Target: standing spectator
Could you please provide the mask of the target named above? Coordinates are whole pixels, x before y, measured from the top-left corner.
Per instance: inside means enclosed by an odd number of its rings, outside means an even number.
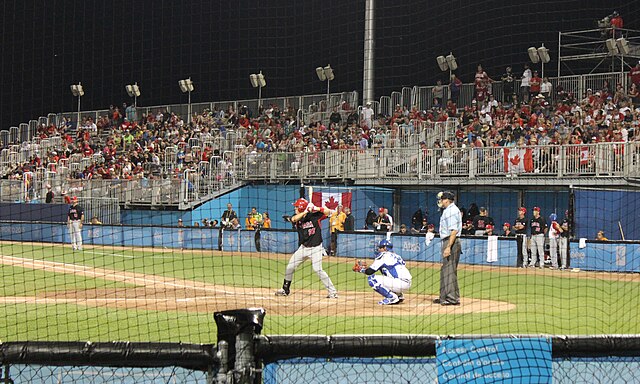
[[[522,268],[526,267],[528,263],[527,230],[528,226],[528,223],[525,217],[527,211],[525,207],[519,207],[517,217],[514,221],[513,229],[515,230],[516,239],[517,243],[517,267]]]
[[[434,299],[433,303],[445,306],[453,305],[455,306],[460,305],[460,296],[457,275],[457,267],[459,262],[461,251],[461,245],[459,237],[462,227],[462,216],[460,211],[454,202],[455,197],[453,193],[449,191],[445,191],[438,194],[439,198],[438,206],[444,209],[440,218],[439,233],[442,245],[442,263],[440,281],[440,293],[439,298]]]
[[[45,202],[48,204],[52,203],[55,195],[54,194],[52,190],[52,188],[50,184],[47,184],[46,189],[47,187],[47,192],[45,198]]]
[[[366,105],[362,108],[361,115],[361,126],[365,126],[370,129],[374,126],[372,124],[374,112],[372,108],[371,107],[372,103],[370,101],[366,103]]]
[[[69,228],[72,245],[72,250],[82,250],[82,229],[84,217],[84,213],[82,207],[78,206],[78,199],[75,195],[71,200],[72,204],[68,211],[68,219],[67,223]]]
[[[346,216],[344,226],[344,230],[347,231],[354,231],[355,229],[355,219],[349,207],[344,207],[344,212]]]
[[[336,255],[337,247],[337,240],[338,232],[344,232],[344,224],[346,219],[346,215],[343,211],[342,205],[338,205],[337,209],[333,215],[329,217],[330,233],[330,255],[332,256]]]
[[[503,86],[503,102],[507,103],[511,101],[515,92],[515,78],[512,72],[512,68],[508,65],[505,72],[502,76],[501,79]]]
[[[531,268],[535,268],[535,264],[539,261],[540,270],[544,268],[544,252],[545,236],[547,229],[545,220],[540,215],[540,207],[533,207],[533,216],[529,223],[531,234],[531,260],[529,266]]]
[[[451,99],[453,103],[458,104],[462,85],[462,81],[461,80],[457,78],[455,74],[453,74],[452,73],[449,85],[450,100]]]
[[[521,85],[522,101],[528,104],[530,92],[530,81],[532,77],[532,73],[530,69],[528,63],[524,64],[524,70],[521,79]]]
[[[338,298],[338,293],[327,273],[322,269],[322,259],[323,253],[321,227],[319,221],[324,216],[332,216],[334,212],[324,207],[316,207],[311,203],[301,197],[293,204],[295,208],[295,215],[291,217],[291,221],[295,226],[298,232],[298,239],[299,247],[291,257],[286,268],[284,280],[282,288],[275,292],[276,296],[288,296],[290,293],[290,288],[294,273],[298,266],[307,259],[311,259],[313,269],[316,273],[326,288],[328,292],[327,298]]]
[[[635,66],[631,68],[629,72],[629,76],[631,83],[636,85],[637,88],[640,88],[640,61],[638,61],[638,62]]]
[[[529,100],[532,100],[534,96],[535,97],[541,92],[541,88],[542,80],[538,75],[538,71],[533,71],[533,75],[529,81],[530,85],[530,95]]]
[[[553,88],[552,84],[549,80],[548,77],[545,76],[542,81],[541,85],[540,86],[540,93],[544,96],[547,101],[551,101],[551,96]]]
[[[486,226],[489,225],[494,226],[494,221],[492,217],[488,216],[488,210],[484,207],[480,207],[479,214],[473,218],[473,226],[475,229],[475,235],[480,236],[485,235],[486,231]]]
[[[554,212],[549,216],[550,224],[548,232],[549,242],[549,253],[551,261],[551,269],[558,269],[558,250],[560,246],[560,236],[562,232],[562,228],[557,221],[557,216]]]
[[[442,105],[444,98],[444,87],[441,80],[437,80],[436,84],[432,89],[432,95],[434,100],[437,101],[437,105]]]

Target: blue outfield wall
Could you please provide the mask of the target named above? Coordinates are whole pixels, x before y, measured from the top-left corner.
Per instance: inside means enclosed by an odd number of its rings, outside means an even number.
[[[216,229],[138,226],[85,225],[83,229],[83,237],[85,244],[122,246],[132,246],[186,249],[217,250],[220,231]],[[577,242],[571,242],[571,267],[586,270],[621,272],[640,272],[640,243],[604,242],[588,241],[585,248],[579,249]],[[1,223],[0,228],[0,241],[70,243],[70,238],[66,225],[54,223]],[[460,262],[466,264],[509,266],[515,266],[517,252],[515,240],[503,238],[498,241],[498,257],[496,262],[487,262],[487,238],[463,238],[462,243],[462,254]],[[440,259],[441,240],[437,237],[427,246],[422,235],[409,235],[405,236],[393,235],[394,251],[398,252],[406,260],[439,263]],[[385,234],[376,234],[372,232],[340,233],[338,240],[338,254],[345,257],[374,258],[375,243],[385,238]],[[297,248],[297,233],[291,230],[261,230],[260,235],[261,252],[293,253]],[[256,252],[255,231],[224,231],[223,236],[223,247],[224,251]],[[328,243],[328,231],[324,231],[325,247]]]

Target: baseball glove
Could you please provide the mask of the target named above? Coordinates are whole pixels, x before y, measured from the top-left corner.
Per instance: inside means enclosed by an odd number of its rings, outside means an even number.
[[[361,260],[357,260],[353,267],[352,268],[353,271],[356,272],[360,273],[367,269],[367,265]]]

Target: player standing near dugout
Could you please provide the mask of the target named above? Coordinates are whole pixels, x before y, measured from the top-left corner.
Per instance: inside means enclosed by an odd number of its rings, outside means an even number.
[[[312,267],[326,288],[328,292],[327,298],[338,298],[338,293],[327,273],[322,269],[322,257],[324,253],[324,249],[322,245],[322,240],[321,229],[319,221],[325,216],[330,217],[335,212],[324,207],[317,207],[303,198],[299,198],[293,205],[295,209],[295,215],[290,218],[290,220],[298,232],[298,237],[299,247],[291,257],[286,268],[284,280],[282,288],[276,291],[276,296],[288,296],[290,293],[290,288],[294,273],[298,266],[307,259],[311,259],[312,263]]]
[[[397,304],[405,300],[403,293],[410,289],[412,281],[412,277],[402,257],[391,251],[393,246],[391,242],[387,240],[382,240],[377,245],[376,257],[373,263],[369,267],[361,261],[358,261],[351,270],[368,275],[368,283],[375,291],[384,297],[378,304],[381,305],[390,305]],[[376,271],[381,271],[382,276],[375,276]]]
[[[73,250],[82,250],[82,229],[84,217],[84,213],[82,208],[78,204],[78,199],[75,195],[72,199],[72,204],[68,212],[68,228],[69,228],[72,245]]]
[[[527,221],[525,217],[527,211],[525,207],[519,207],[517,217],[514,221],[513,228],[515,230],[517,245],[517,267],[522,268],[526,267],[528,263],[527,230],[528,225]]]
[[[540,216],[540,207],[533,207],[533,217],[530,221],[531,241],[531,259],[529,267],[534,268],[539,258],[539,265],[540,269],[544,269],[544,262],[545,258],[544,253],[545,235],[547,231],[547,227],[546,222],[543,217]]]

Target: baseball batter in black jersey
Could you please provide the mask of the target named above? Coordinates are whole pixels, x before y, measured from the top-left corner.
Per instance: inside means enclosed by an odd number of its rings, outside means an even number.
[[[277,296],[288,296],[290,293],[290,288],[294,272],[301,263],[307,259],[311,259],[312,263],[312,267],[326,288],[328,292],[327,298],[338,298],[337,291],[328,275],[322,268],[322,258],[324,251],[322,244],[321,226],[319,222],[323,216],[331,216],[334,212],[324,207],[317,207],[300,197],[294,204],[296,214],[290,219],[298,233],[298,239],[299,247],[291,257],[285,271],[285,276],[282,288],[275,292]]]

